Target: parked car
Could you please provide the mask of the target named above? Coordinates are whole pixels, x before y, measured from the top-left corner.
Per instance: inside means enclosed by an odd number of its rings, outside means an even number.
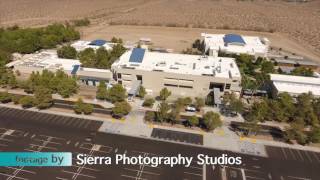
[[[191,106],[187,106],[185,110],[191,112],[196,112],[197,110],[195,107]]]

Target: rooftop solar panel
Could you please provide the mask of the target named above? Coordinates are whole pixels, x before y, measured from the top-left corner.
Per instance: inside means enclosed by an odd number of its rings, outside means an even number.
[[[242,37],[240,35],[234,34],[226,34],[224,37],[224,41],[226,44],[233,43],[242,44],[246,44]]]
[[[132,51],[129,61],[130,62],[141,63],[143,60],[145,52],[145,49],[138,48],[134,48]]]
[[[74,65],[73,69],[71,73],[71,75],[75,75],[79,69],[80,67],[80,65]]]
[[[107,41],[99,39],[93,41],[88,45],[101,46],[102,46],[107,43]]]

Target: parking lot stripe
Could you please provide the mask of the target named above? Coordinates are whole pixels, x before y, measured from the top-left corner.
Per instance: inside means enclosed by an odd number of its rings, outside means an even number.
[[[132,176],[124,175],[120,175],[123,177],[131,179],[140,180],[146,180],[148,179],[134,177]]]
[[[290,153],[294,160],[298,160],[297,159],[293,152],[293,149],[289,148],[287,148],[287,149]]]
[[[287,176],[290,178],[301,180],[312,180],[308,178],[297,177],[293,176]]]
[[[62,170],[63,172],[75,175],[87,177],[90,178],[94,179],[97,177],[93,176],[84,174],[73,172],[68,171],[64,170]],[[73,178],[71,179],[75,179],[77,178]],[[78,176],[74,176],[76,177]]]
[[[22,169],[20,169],[12,167],[4,167],[9,169],[20,170],[22,172],[26,172],[32,174],[36,174],[36,172]]]
[[[94,169],[86,167],[81,167],[84,169],[86,169],[92,171],[99,172],[101,170],[95,169]],[[74,165],[73,164],[74,167],[81,168],[80,166]]]
[[[58,177],[56,177],[56,179],[63,180],[67,180],[69,179]]]
[[[264,180],[266,179],[259,177],[255,177],[247,176],[245,177],[249,179],[260,180]]]
[[[0,173],[0,175],[2,175],[8,177],[8,179],[10,178],[13,179],[10,177],[14,177],[12,175],[4,174],[5,173]],[[30,180],[25,178],[20,177],[16,177],[16,176],[13,178],[24,180]]]
[[[300,150],[296,150],[298,154],[302,161],[304,161],[304,158],[303,158],[301,153]]]
[[[308,158],[311,163],[312,161],[312,160],[308,152],[309,151],[304,151],[304,152]]]
[[[189,172],[184,172],[185,174],[197,176],[202,177],[202,174],[193,173]]]
[[[319,158],[315,152],[311,152],[312,155],[313,153],[313,155],[317,161],[318,162],[320,162]]]

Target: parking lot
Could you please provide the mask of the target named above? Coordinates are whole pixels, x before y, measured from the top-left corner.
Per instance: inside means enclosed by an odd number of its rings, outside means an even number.
[[[270,157],[275,158],[282,160],[288,160],[295,161],[306,162],[310,163],[319,164],[320,162],[320,153],[309,151],[304,151],[296,149],[288,148],[282,148],[284,147],[277,148],[269,146],[268,148],[267,146],[267,152]]]
[[[211,180],[282,180],[318,180],[320,166],[319,162],[307,160],[307,155],[303,156],[305,161],[294,160],[293,157],[280,159],[273,156],[266,158],[250,155],[241,154],[228,151],[215,150],[173,143],[140,138],[130,137],[117,134],[112,134],[97,132],[100,122],[80,119],[82,126],[76,125],[75,119],[61,116],[57,116],[57,121],[62,123],[54,123],[52,120],[48,122],[47,118],[51,119],[52,115],[27,113],[22,110],[15,110],[5,111],[0,108],[0,151],[5,151],[50,152],[73,152],[73,167],[0,167],[0,180],[41,180],[45,179],[52,180],[89,180],[93,179],[130,180]],[[190,167],[185,167],[180,165],[172,167],[163,165],[155,167],[143,164],[135,165],[91,165],[76,165],[76,157],[78,153],[94,156],[106,156],[113,157],[117,154],[125,154],[129,156],[175,156],[178,154],[195,157]],[[243,158],[243,163],[238,166],[201,166],[196,163],[196,157],[199,153],[206,154],[214,157],[225,153],[229,156],[239,156]],[[66,126],[60,125],[64,123],[60,119],[64,119]],[[83,128],[86,124],[89,129]]]

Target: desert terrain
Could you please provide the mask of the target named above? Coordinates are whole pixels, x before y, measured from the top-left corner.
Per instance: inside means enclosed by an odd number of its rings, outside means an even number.
[[[166,40],[170,46],[172,40],[178,47],[182,44],[186,44],[180,39],[187,37],[184,41],[188,42],[189,37],[185,32],[193,32],[198,34],[192,38],[199,38],[199,32],[227,32],[220,29],[226,29],[233,32],[258,33],[264,34],[273,40],[273,45],[287,49],[293,49],[301,51],[294,53],[307,55],[319,60],[320,54],[320,0],[315,0],[305,3],[299,3],[287,2],[280,0],[271,1],[263,0],[252,0],[248,1],[232,0],[89,0],[61,0],[57,1],[47,0],[12,0],[8,1],[0,0],[0,25],[4,26],[8,26],[17,24],[23,26],[35,26],[42,25],[54,22],[60,22],[87,17],[91,19],[93,23],[89,28],[83,30],[84,37],[111,36],[115,35],[130,40],[134,37],[138,37],[133,32],[140,32],[139,37],[150,36],[159,36],[159,42]],[[181,34],[181,37],[176,37],[172,35]],[[150,37],[156,41],[158,37]],[[160,36],[167,33],[167,37]],[[127,35],[124,30],[130,31]],[[129,26],[117,26],[119,25],[131,25]],[[128,37],[131,33],[132,37]]]

